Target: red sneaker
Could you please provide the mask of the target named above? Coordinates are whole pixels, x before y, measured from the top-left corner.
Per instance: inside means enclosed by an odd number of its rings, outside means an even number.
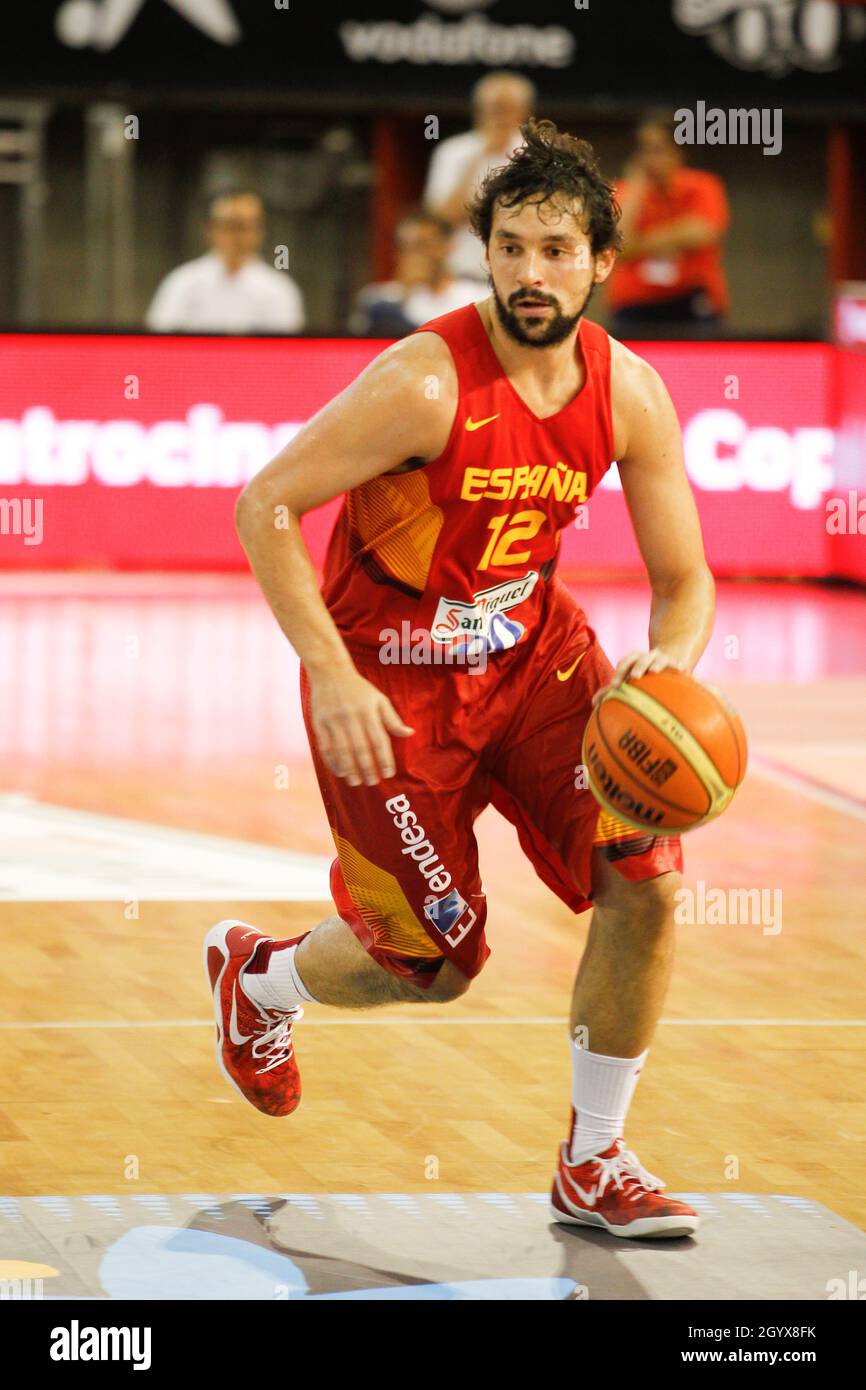
[[[245,923],[235,920],[225,920],[212,927],[204,939],[204,962],[213,996],[217,1035],[216,1056],[222,1072],[251,1105],[263,1113],[275,1117],[286,1117],[296,1109],[301,1099],[301,1079],[293,1051],[291,1034],[293,1024],[303,1016],[303,1008],[295,1007],[285,1011],[265,1009],[248,998],[243,991],[243,970],[252,960],[260,944],[272,939]]]
[[[684,1202],[660,1195],[665,1184],[642,1167],[634,1154],[619,1137],[602,1153],[578,1165],[568,1164],[568,1144],[561,1144],[558,1170],[554,1179],[551,1197],[551,1215],[559,1222],[602,1227],[615,1236],[628,1238],[685,1236],[693,1233],[700,1224],[696,1212]]]

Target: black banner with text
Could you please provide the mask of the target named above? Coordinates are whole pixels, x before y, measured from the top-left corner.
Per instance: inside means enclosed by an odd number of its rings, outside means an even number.
[[[547,100],[624,110],[655,101],[797,107],[866,115],[866,0],[532,0],[327,0],[323,5],[307,0],[44,0],[25,9],[15,40],[0,50],[0,96],[59,95],[78,100],[152,94],[252,99],[290,106],[327,99],[342,107],[392,109],[400,105],[463,100],[471,83],[491,68],[514,67],[532,77]]]

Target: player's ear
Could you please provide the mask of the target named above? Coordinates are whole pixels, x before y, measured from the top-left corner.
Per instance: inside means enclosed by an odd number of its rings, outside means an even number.
[[[616,261],[617,251],[613,248],[609,248],[601,252],[595,257],[594,280],[596,284],[602,283],[607,279],[611,272]]]

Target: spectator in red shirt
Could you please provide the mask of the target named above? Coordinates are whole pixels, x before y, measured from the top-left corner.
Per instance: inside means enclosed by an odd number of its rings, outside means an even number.
[[[615,192],[623,212],[620,225],[625,244],[610,282],[609,302],[614,314],[609,328],[614,337],[711,337],[721,330],[729,301],[720,248],[730,215],[723,182],[713,174],[685,167],[681,147],[674,139],[673,120],[661,112],[645,116],[636,129],[636,150]]]

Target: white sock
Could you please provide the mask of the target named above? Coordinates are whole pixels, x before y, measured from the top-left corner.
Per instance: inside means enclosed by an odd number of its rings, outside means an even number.
[[[317,1002],[306,988],[296,966],[295,957],[300,941],[290,946],[272,948],[266,970],[260,973],[250,973],[246,967],[241,972],[241,986],[245,994],[254,1002],[269,1010],[287,1010],[307,1002]]]
[[[572,1042],[573,1083],[572,1096],[574,1120],[570,1144],[569,1162],[573,1164],[583,1162],[609,1148],[614,1139],[623,1134],[626,1117],[648,1049],[636,1058],[627,1059],[591,1053]]]

